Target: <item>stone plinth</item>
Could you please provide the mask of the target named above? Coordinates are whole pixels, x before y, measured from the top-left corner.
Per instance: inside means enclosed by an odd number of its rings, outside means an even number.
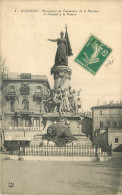
[[[79,143],[83,145],[91,145],[91,140],[87,137],[86,136],[82,131],[81,128],[81,124],[80,117],[77,115],[70,114],[67,113],[62,115],[62,116],[64,119],[64,120],[60,120],[59,123],[63,125],[65,120],[65,122],[66,127],[70,128],[70,131],[74,137],[75,139],[76,137],[77,141],[73,141],[73,142],[75,146],[75,142],[78,143]],[[45,122],[45,126],[44,129],[40,132],[40,136],[42,136],[47,133],[47,130],[49,126],[54,124],[60,117],[59,113],[45,113],[47,114],[43,115],[43,118]]]
[[[63,87],[61,88],[68,88],[70,85],[71,76],[72,70],[67,66],[66,66],[61,65],[61,66],[54,67],[56,66],[54,66],[51,70],[51,74],[53,74],[54,80],[54,90],[57,91],[58,87],[61,86]]]
[[[76,136],[81,136],[85,135],[81,130],[80,117],[78,115],[74,115],[66,113],[67,114],[63,114],[62,117],[66,119],[66,121],[68,121],[70,126],[70,130],[73,135]],[[46,123],[46,126],[42,132],[46,132],[49,125],[52,125],[56,120],[57,122],[60,116],[57,112],[57,115],[56,113],[54,114],[49,113],[44,115],[43,116],[43,117]]]

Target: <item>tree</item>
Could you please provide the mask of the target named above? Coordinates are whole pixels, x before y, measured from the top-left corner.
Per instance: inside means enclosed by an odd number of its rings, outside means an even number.
[[[9,69],[5,62],[5,58],[4,60],[1,56],[0,58],[0,81],[1,81],[8,76],[8,75],[9,70],[7,69]]]
[[[9,73],[8,68],[8,67],[5,62],[5,58],[4,60],[1,56],[0,59],[0,148],[2,148],[4,143],[4,132],[3,128],[4,122],[4,105],[3,107],[4,99],[3,91],[4,85],[4,81],[3,83],[4,78],[7,78],[8,76],[8,71]]]

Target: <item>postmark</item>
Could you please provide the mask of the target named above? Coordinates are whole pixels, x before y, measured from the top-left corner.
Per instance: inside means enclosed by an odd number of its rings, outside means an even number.
[[[10,187],[14,187],[14,182],[8,182],[8,186]]]
[[[76,62],[84,68],[94,75],[95,75],[101,66],[105,61],[108,56],[109,56],[112,51],[112,49],[105,44],[99,39],[93,35],[91,34],[84,46],[80,51],[74,61]]]

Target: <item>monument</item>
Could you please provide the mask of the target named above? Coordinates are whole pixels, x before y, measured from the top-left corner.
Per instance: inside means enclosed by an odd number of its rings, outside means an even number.
[[[68,56],[69,56],[73,55],[69,39],[67,29],[67,25],[66,28],[65,36],[64,38],[64,33],[62,30],[60,34],[61,37],[57,39],[48,39],[48,40],[53,42],[57,42],[58,48],[57,46],[57,51],[56,53],[54,66],[51,69],[51,74],[53,74],[54,78],[54,90],[57,91],[60,87],[64,88],[64,89],[69,87],[70,86],[69,82],[71,78],[71,70],[68,66]]]
[[[48,39],[48,41],[57,42],[58,48],[57,46],[57,51],[55,57],[55,61],[53,66],[51,69],[51,74],[53,75],[54,79],[54,99],[53,97],[54,102],[52,103],[59,105],[57,106],[57,110],[60,114],[63,113],[71,113],[75,112],[75,115],[78,111],[78,107],[79,109],[81,106],[80,97],[80,89],[77,93],[76,90],[71,89],[70,81],[71,79],[71,74],[72,72],[68,65],[68,57],[72,55],[72,51],[69,39],[67,30],[67,26],[65,26],[66,29],[65,36],[64,38],[64,33],[62,30],[60,34],[61,37],[57,39]]]
[[[65,35],[64,37],[64,32],[61,31],[60,35],[61,37],[57,39],[48,39],[48,41],[56,42],[57,44],[57,49],[56,53],[53,67],[51,69],[51,74],[53,75],[54,81],[54,88],[50,90],[47,91],[47,95],[43,98],[44,110],[43,120],[44,122],[44,128],[42,131],[42,144],[46,140],[49,142],[53,143],[58,146],[66,146],[66,144],[80,142],[87,138],[83,132],[81,132],[81,119],[79,115],[78,116],[78,112],[81,107],[80,93],[81,89],[77,91],[71,87],[70,83],[72,71],[69,67],[68,62],[68,57],[72,55],[72,51],[71,47],[67,30],[67,26],[65,26]]]

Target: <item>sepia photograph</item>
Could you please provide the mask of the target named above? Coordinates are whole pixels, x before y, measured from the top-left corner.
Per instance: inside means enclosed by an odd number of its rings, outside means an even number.
[[[45,0],[36,1],[32,0],[2,0],[0,3],[0,195],[7,195],[99,195],[122,195],[122,53],[122,2],[119,0],[100,1],[80,0],[59,1]]]

